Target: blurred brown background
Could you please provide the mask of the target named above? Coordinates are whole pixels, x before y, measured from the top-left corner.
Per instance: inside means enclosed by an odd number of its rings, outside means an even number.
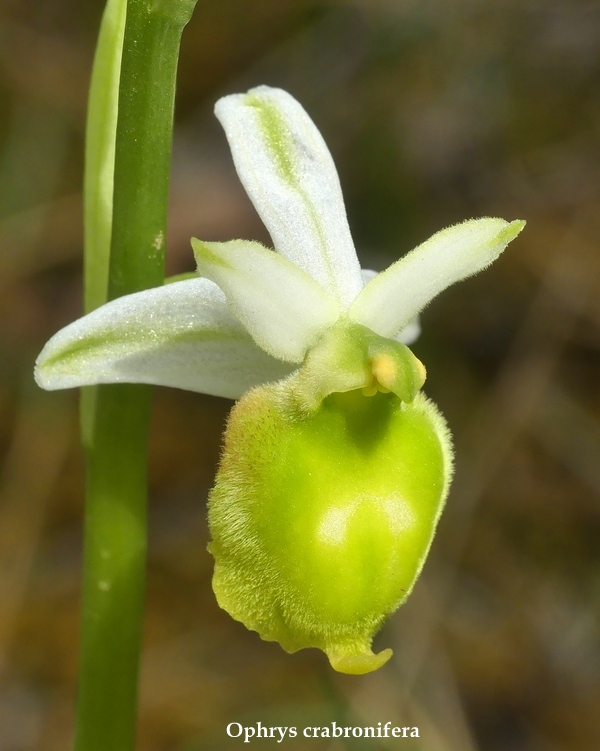
[[[217,97],[261,83],[284,86],[302,102],[322,131],[337,161],[362,265],[381,269],[439,228],[466,218],[490,215],[529,220],[525,231],[491,270],[446,292],[423,315],[424,332],[414,351],[428,366],[427,392],[445,412],[457,442],[457,476],[429,562],[411,599],[388,623],[375,645],[395,647],[393,662],[375,674],[360,678],[334,675],[316,650],[288,656],[276,645],[264,643],[217,608],[211,591],[205,508],[229,402],[173,390],[156,389],[151,452],[151,533],[138,750],[191,751],[242,747],[224,734],[229,721],[300,726],[330,723],[419,725],[420,743],[288,741],[289,749],[419,749],[423,751],[594,751],[600,747],[600,516],[600,142],[600,3],[581,0],[200,0],[182,49],[173,171],[168,273],[192,269],[189,236],[222,241],[236,237],[269,240],[238,182],[212,107]],[[76,393],[42,393],[32,382],[33,360],[48,336],[80,314],[82,149],[87,86],[102,0],[2,0],[0,21],[0,751],[57,751],[69,748],[75,691],[81,551],[82,458],[78,443]]]

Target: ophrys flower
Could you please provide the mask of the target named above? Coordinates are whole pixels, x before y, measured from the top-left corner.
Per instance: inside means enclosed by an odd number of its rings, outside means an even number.
[[[448,489],[452,462],[447,429],[436,407],[419,393],[426,371],[407,346],[418,333],[418,314],[440,291],[488,266],[525,225],[494,218],[467,221],[439,232],[379,275],[360,269],[349,230],[336,169],[322,137],[300,104],[283,90],[262,87],[221,99],[215,109],[229,140],[238,174],[272,237],[276,252],[246,239],[220,243],[192,241],[199,276],[114,300],[55,334],[38,358],[36,377],[42,387],[52,389],[112,382],[154,383],[238,399],[229,422],[221,465],[208,507],[215,568],[214,588],[221,605],[239,620],[290,651],[313,645],[325,650],[336,670],[358,673],[375,669],[389,658],[389,649],[375,656],[369,649],[374,632],[408,595],[424,563]]]

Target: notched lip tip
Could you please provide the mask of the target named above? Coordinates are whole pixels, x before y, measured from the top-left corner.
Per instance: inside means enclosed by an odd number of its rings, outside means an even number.
[[[334,653],[328,653],[327,655],[333,669],[341,673],[355,675],[363,675],[377,670],[388,662],[393,653],[393,649],[387,648],[378,653],[374,653],[370,651],[354,654],[338,655]]]

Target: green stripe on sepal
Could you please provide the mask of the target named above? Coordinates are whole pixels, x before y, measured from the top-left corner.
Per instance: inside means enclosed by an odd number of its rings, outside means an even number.
[[[276,250],[311,275],[346,309],[362,288],[360,270],[346,216],[338,176],[330,153],[321,135],[301,105],[286,91],[261,85],[245,94],[231,95],[220,99],[215,108],[215,113],[225,129],[239,177],[271,236]]]
[[[292,157],[295,147],[284,119],[275,105],[271,102],[250,92],[244,99],[246,105],[254,108],[257,112],[261,128],[263,132],[275,165],[283,179],[296,189],[298,189],[298,177],[294,168],[294,161]]]
[[[35,377],[41,388],[56,389],[103,383],[122,382],[147,383],[188,389],[236,399],[249,388],[263,382],[276,380],[290,373],[291,368],[270,356],[256,345],[244,328],[230,312],[220,289],[210,281],[196,277],[119,298],[101,307],[57,333],[45,346],[37,361]]]

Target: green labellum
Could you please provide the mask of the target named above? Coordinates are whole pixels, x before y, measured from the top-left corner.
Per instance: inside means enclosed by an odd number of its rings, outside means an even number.
[[[283,381],[251,390],[233,409],[228,425],[223,458],[209,505],[209,520],[213,540],[209,548],[215,559],[214,588],[220,606],[266,640],[276,640],[289,652],[313,646],[326,652],[333,667],[343,673],[365,673],[378,668],[391,657],[391,649],[374,655],[370,642],[385,618],[407,598],[424,563],[446,495],[451,471],[451,454],[448,432],[440,412],[420,393],[408,404],[391,392],[365,396],[361,389],[327,395],[315,410],[303,408],[302,371]]]

